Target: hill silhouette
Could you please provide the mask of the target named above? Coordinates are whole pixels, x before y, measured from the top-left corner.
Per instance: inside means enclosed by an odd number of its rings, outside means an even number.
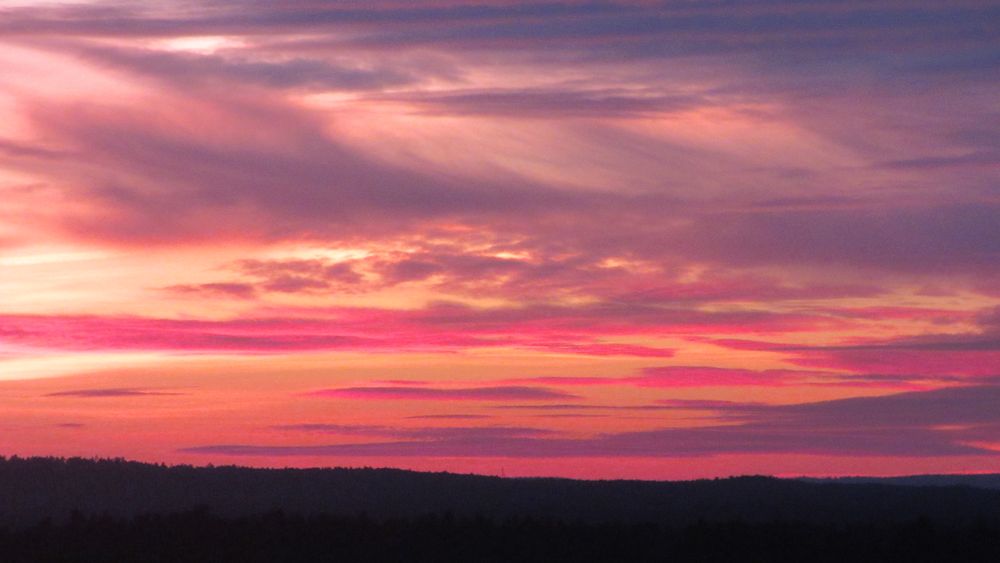
[[[384,469],[264,469],[151,465],[121,460],[0,458],[0,560],[5,563],[88,562],[347,562],[576,563],[599,562],[856,562],[994,562],[1000,560],[1000,491],[962,486],[919,487],[869,483],[811,482],[757,476],[681,482],[605,481],[506,478]]]
[[[965,486],[979,488],[1000,490],[1000,474],[942,474],[938,475],[917,475],[886,477],[873,477],[855,476],[849,477],[812,479],[803,477],[803,481],[822,483],[860,484],[881,484],[924,487],[931,486],[939,487],[944,486]]]
[[[247,516],[277,510],[292,514],[353,516],[362,513],[374,518],[396,518],[448,513],[460,517],[527,517],[589,523],[618,522],[684,525],[701,520],[755,522],[790,521],[819,524],[901,522],[916,518],[956,525],[1000,521],[1000,491],[960,486],[917,487],[878,483],[808,482],[757,476],[677,482],[631,481],[588,481],[548,478],[505,478],[444,473],[425,473],[393,469],[257,469],[232,466],[216,467],[166,466],[118,460],[16,458],[0,458],[0,524],[14,527],[31,525],[44,518],[65,519],[73,510],[85,515],[104,514],[115,517],[174,513],[201,507],[223,517]]]

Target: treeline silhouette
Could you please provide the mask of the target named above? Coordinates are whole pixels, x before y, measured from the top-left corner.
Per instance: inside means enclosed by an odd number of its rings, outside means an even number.
[[[129,519],[75,514],[59,526],[47,521],[16,531],[0,530],[0,558],[8,563],[101,562],[253,563],[257,562],[474,563],[702,562],[711,563],[770,562],[821,563],[870,562],[877,563],[994,562],[1000,560],[999,529],[985,524],[965,527],[934,524],[924,519],[888,524],[809,524],[798,522],[695,522],[685,526],[613,523],[593,524],[514,517],[500,521],[483,517],[457,518],[448,514],[399,519],[375,519],[362,515],[347,517],[320,515],[306,517],[274,512],[253,516],[222,518],[203,508],[174,514],[137,516]]]
[[[650,522],[679,525],[699,520],[765,522],[780,520],[822,523],[897,522],[923,517],[935,522],[958,524],[1000,520],[1000,491],[961,487],[904,487],[880,484],[814,483],[765,477],[751,477],[675,482],[635,481],[588,481],[546,478],[508,478],[442,473],[428,473],[391,469],[258,469],[232,466],[216,467],[169,466],[116,460],[0,457],[0,525],[17,526],[32,525],[44,518],[65,519],[71,511],[125,517],[146,513],[175,513],[204,505],[220,516],[242,516],[278,510],[296,514],[354,515],[363,512],[375,518],[401,518],[448,512],[457,516],[528,517],[592,522]]]
[[[264,469],[154,465],[118,460],[0,458],[0,560],[5,562],[84,561],[366,561],[575,561],[909,561],[1000,561],[1000,491],[961,486],[931,487],[807,482],[760,477],[674,482],[519,479],[382,469]]]
[[[946,474],[944,475],[920,475],[889,477],[862,477],[816,478],[803,480],[814,482],[829,482],[849,484],[870,483],[909,486],[966,486],[990,489],[1000,489],[1000,474]]]

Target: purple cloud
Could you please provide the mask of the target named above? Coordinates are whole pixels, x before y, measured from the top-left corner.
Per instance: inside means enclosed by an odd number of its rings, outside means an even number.
[[[136,397],[149,396],[167,396],[182,395],[183,393],[133,388],[101,388],[97,389],[92,389],[72,390],[49,393],[45,396],[52,397],[73,397],[96,398]]]
[[[829,371],[777,369],[765,370],[754,370],[705,366],[662,366],[642,368],[640,375],[615,377],[587,376],[545,376],[509,379],[503,382],[512,384],[535,383],[562,386],[627,386],[661,388],[720,386],[773,387],[796,386],[846,386],[907,388],[924,380],[945,381],[955,383],[967,382],[967,378],[948,376],[927,377],[916,374],[847,374]]]
[[[507,386],[456,388],[406,387],[394,386],[392,387],[353,387],[321,390],[308,393],[313,396],[353,399],[410,400],[437,400],[441,401],[464,400],[486,401],[503,400],[541,400],[575,398],[572,394],[540,387]]]
[[[729,453],[786,453],[855,456],[947,456],[996,455],[995,451],[972,444],[986,437],[991,441],[997,437],[992,433],[1000,426],[1000,386],[946,388],[937,390],[799,404],[773,406],[750,404],[726,406],[733,419],[732,424],[641,431],[600,435],[589,438],[573,439],[500,432],[486,440],[470,440],[467,428],[420,435],[420,440],[305,446],[216,445],[187,448],[186,452],[208,454],[269,456],[434,456],[457,457],[503,456],[516,457],[666,457],[711,455]]]
[[[603,118],[644,117],[713,105],[706,97],[679,94],[667,96],[657,92],[637,92],[606,90],[526,90],[455,91],[444,93],[415,93],[407,95],[394,94],[377,96],[379,100],[402,102],[414,105],[427,113],[445,115],[486,115],[513,118],[562,119],[576,117]]]
[[[164,288],[167,291],[178,294],[195,294],[200,295],[229,297],[243,299],[253,298],[256,294],[256,289],[252,284],[233,282],[214,282],[216,283],[193,284],[187,284],[175,285]]]
[[[411,419],[445,420],[468,420],[487,419],[492,417],[488,415],[478,414],[430,414],[426,415],[416,415],[405,417]]]
[[[372,436],[426,440],[444,440],[464,442],[548,435],[555,432],[543,429],[520,427],[494,426],[472,427],[418,427],[414,428],[361,425],[349,425],[314,423],[310,424],[280,425],[273,428],[278,430],[361,436]]]

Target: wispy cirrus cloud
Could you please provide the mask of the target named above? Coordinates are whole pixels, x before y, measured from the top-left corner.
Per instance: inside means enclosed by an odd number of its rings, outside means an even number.
[[[492,89],[483,91],[452,91],[444,93],[415,93],[407,95],[382,95],[375,99],[408,104],[417,111],[438,115],[480,115],[527,119],[559,119],[572,118],[615,119],[632,117],[639,118],[714,105],[708,98],[687,94],[664,95],[660,92],[634,92],[619,90],[582,91],[578,90],[502,90]]]
[[[313,85],[335,91],[405,86],[416,74],[452,82],[450,87],[365,98],[365,104],[402,104],[404,114],[432,103],[450,117],[474,112],[507,118],[540,116],[571,121],[581,113],[615,119],[623,113],[709,111],[717,104],[752,122],[806,119],[834,145],[866,144],[878,163],[960,158],[926,153],[982,154],[997,142],[981,129],[986,102],[939,83],[943,97],[961,97],[969,115],[952,112],[931,126],[912,116],[893,113],[898,98],[934,105],[898,81],[882,84],[875,102],[884,117],[884,134],[846,140],[841,114],[850,115],[853,94],[830,87],[831,73],[818,70],[836,47],[842,68],[833,79],[853,84],[874,73],[955,73],[980,51],[969,46],[972,36],[987,42],[978,24],[992,9],[971,5],[941,6],[888,3],[873,7],[800,6],[793,10],[762,2],[735,13],[717,7],[625,5],[469,6],[458,3],[412,4],[405,12],[345,6],[293,6],[281,9],[233,2],[208,9],[154,11],[117,6],[8,10],[7,36],[63,36],[48,46],[140,76],[154,75],[170,82],[158,101],[144,100],[135,106],[71,108],[25,99],[25,113],[35,130],[74,153],[46,173],[97,214],[62,218],[78,234],[126,244],[195,242],[211,238],[297,239],[306,236],[338,242],[362,232],[377,237],[417,233],[443,221],[539,241],[560,240],[580,252],[714,263],[727,267],[844,264],[868,269],[940,274],[946,270],[982,276],[993,271],[996,206],[979,174],[951,178],[951,198],[941,199],[928,187],[907,206],[894,205],[896,191],[842,191],[850,166],[832,169],[807,162],[796,168],[811,175],[809,197],[780,176],[790,167],[758,162],[760,155],[731,155],[695,142],[644,136],[622,127],[567,125],[573,138],[616,139],[635,148],[627,154],[655,153],[661,162],[668,146],[678,151],[665,168],[655,168],[655,190],[567,190],[564,184],[522,170],[496,181],[496,166],[466,174],[417,163],[391,164],[318,126],[311,111],[275,95],[241,96],[247,82],[275,90]],[[604,83],[567,79],[548,86],[468,89],[464,68],[480,65],[474,48],[481,40],[514,64],[530,63],[540,76],[554,63],[537,50],[540,43],[560,45],[558,63],[590,75],[610,51],[629,55],[623,79],[635,85],[623,94]],[[195,54],[148,48],[87,45],[93,35],[158,38],[195,33],[241,38],[219,52]],[[458,69],[441,75],[430,63],[412,72],[413,58],[396,60],[375,47],[383,42],[400,51],[440,52]],[[732,173],[696,190],[704,175],[670,179],[665,176],[696,156]],[[728,81],[704,87],[705,76],[681,63],[692,56]],[[598,223],[619,224],[620,235],[599,237],[575,226]],[[189,117],[213,124],[212,140],[190,136]],[[923,130],[919,157],[892,140]],[[925,31],[940,39],[935,50],[904,48]],[[664,60],[671,60],[675,83],[654,80]],[[306,31],[345,37],[334,43],[322,38],[281,37]],[[770,54],[793,46],[798,60],[779,63]],[[811,200],[812,204],[762,208],[762,202]],[[817,102],[836,114],[826,123],[811,108]],[[853,204],[817,204],[816,191]],[[632,180],[622,159],[611,175]],[[875,33],[884,56],[868,56]],[[831,45],[827,29],[835,22],[841,40]],[[177,212],[154,222],[149,220],[162,208]],[[773,170],[746,185],[738,179]],[[865,168],[864,159],[854,156],[854,168]],[[100,175],[100,169],[114,169],[114,178]],[[268,129],[267,137],[246,134]]]
[[[237,53],[224,55],[181,53],[149,49],[110,48],[82,43],[61,42],[52,47],[66,49],[92,61],[134,73],[160,77],[171,82],[197,83],[231,85],[235,83],[281,89],[328,90],[377,90],[411,84],[419,77],[406,73],[400,68],[369,68],[359,65],[338,64],[329,60],[295,57],[282,60],[258,60],[242,57]]]

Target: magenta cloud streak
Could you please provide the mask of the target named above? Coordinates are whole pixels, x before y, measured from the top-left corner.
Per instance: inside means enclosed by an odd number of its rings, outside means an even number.
[[[615,355],[664,358],[673,354],[671,349],[641,345],[598,342],[599,338],[627,335],[662,335],[705,332],[756,332],[797,331],[834,322],[827,317],[750,311],[717,313],[680,308],[634,305],[600,304],[575,307],[540,305],[479,309],[456,305],[436,305],[412,311],[366,308],[318,309],[292,312],[322,315],[309,317],[253,317],[219,321],[162,319],[139,317],[0,315],[0,338],[17,345],[62,350],[165,350],[201,352],[270,352],[324,350],[444,350],[473,347],[511,346],[544,351],[597,356]]]

